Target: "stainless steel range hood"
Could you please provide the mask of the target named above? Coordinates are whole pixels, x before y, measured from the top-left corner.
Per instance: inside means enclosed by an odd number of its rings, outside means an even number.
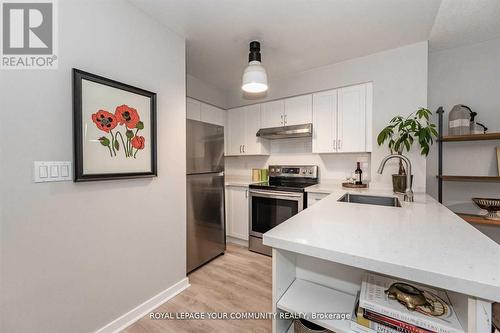
[[[312,137],[312,123],[296,125],[260,129],[256,134],[257,137],[268,139],[280,139],[291,138],[308,137]]]

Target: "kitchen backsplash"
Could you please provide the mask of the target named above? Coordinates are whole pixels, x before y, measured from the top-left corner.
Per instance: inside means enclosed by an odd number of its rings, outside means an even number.
[[[347,153],[337,154],[312,154],[312,138],[297,138],[295,139],[289,139],[275,140],[271,141],[271,156],[252,156],[226,157],[225,163],[226,175],[231,176],[246,176],[251,177],[251,168],[265,168],[269,165],[276,164],[305,165],[319,165],[319,180],[343,180],[355,170],[357,161],[361,162],[361,166],[366,180],[370,178],[370,153],[359,153],[351,154]]]

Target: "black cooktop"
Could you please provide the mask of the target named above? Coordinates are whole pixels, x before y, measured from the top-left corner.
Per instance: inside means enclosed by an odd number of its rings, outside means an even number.
[[[314,185],[318,183],[317,179],[303,178],[296,178],[292,179],[280,178],[273,178],[271,177],[268,182],[254,183],[249,185],[250,188],[265,190],[283,191],[294,192],[304,192],[306,187]]]

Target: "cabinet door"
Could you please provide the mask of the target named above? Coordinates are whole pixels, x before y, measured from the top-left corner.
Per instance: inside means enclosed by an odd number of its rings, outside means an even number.
[[[297,125],[301,124],[312,123],[312,95],[306,95],[284,99],[285,107],[285,125],[289,126],[292,125]]]
[[[308,201],[307,199],[308,204],[308,208],[325,198],[325,197],[329,195],[330,194],[322,193],[313,193],[309,192],[308,195]]]
[[[226,155],[243,155],[243,147],[245,140],[245,108],[235,108],[227,111],[227,125],[225,129],[225,133],[226,137],[225,144]]]
[[[201,119],[201,103],[198,101],[187,97],[186,102],[186,118],[189,119],[200,121]]]
[[[245,240],[248,240],[249,230],[249,215],[248,188],[242,187],[226,187],[227,209],[227,235],[233,237]]]
[[[201,121],[205,122],[222,126],[225,126],[225,115],[226,111],[217,107],[203,103],[201,103]]]
[[[366,152],[366,85],[362,84],[338,89],[338,118],[337,151],[342,152]]]
[[[279,101],[274,101],[261,104],[261,127],[266,128],[284,126],[284,100],[277,100]]]
[[[256,136],[256,134],[261,127],[260,105],[252,105],[243,108],[244,110],[244,118],[245,128],[244,133],[245,137],[243,150],[244,154],[257,155],[263,153],[263,148],[261,143],[261,139]]]
[[[337,90],[324,91],[326,92],[317,93],[313,95],[313,130],[312,147],[313,153],[330,153],[336,151],[337,127]]]

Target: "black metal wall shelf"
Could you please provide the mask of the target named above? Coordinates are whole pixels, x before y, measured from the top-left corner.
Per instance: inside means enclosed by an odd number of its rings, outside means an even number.
[[[500,133],[475,134],[469,135],[443,136],[443,117],[444,111],[443,107],[439,107],[436,112],[438,115],[438,132],[439,136],[438,143],[438,199],[441,204],[443,201],[443,181],[465,182],[500,183],[500,176],[483,176],[461,175],[443,175],[443,143],[446,142],[482,141],[489,140],[500,140]],[[464,214],[457,214],[468,222],[473,223],[495,225],[499,225],[498,221],[486,220],[480,216]]]

